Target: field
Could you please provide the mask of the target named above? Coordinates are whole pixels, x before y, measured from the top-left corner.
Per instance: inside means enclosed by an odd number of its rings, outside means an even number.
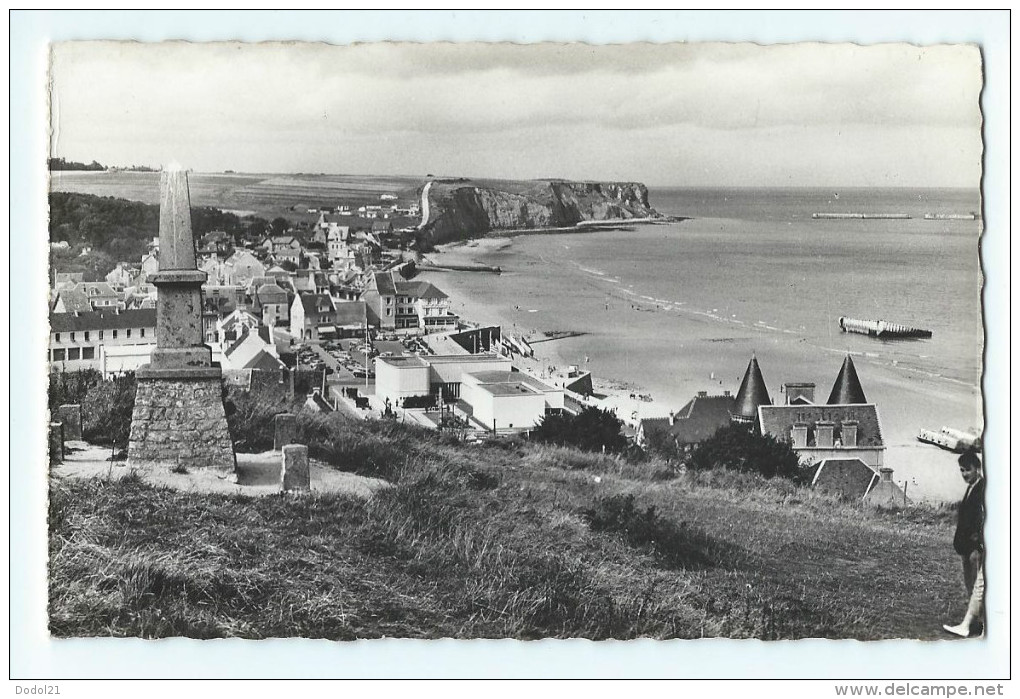
[[[380,203],[380,194],[397,194],[399,203],[407,205],[416,199],[416,190],[427,180],[418,177],[296,174],[292,175],[192,173],[189,178],[192,205],[222,208],[239,214],[250,213],[271,220],[280,215],[294,222],[315,220],[318,214],[307,214],[307,209],[325,205],[335,206],[340,203],[357,206],[368,203]],[[159,204],[159,172],[91,172],[61,171],[51,173],[51,191],[73,192],[114,197],[151,204]]]
[[[333,463],[389,479],[395,485],[367,501],[348,495],[242,497],[182,492],[149,486],[136,478],[53,481],[50,496],[50,629],[55,636],[317,637],[342,640],[385,637],[636,638],[942,638],[941,623],[957,620],[966,604],[951,540],[954,512],[919,507],[902,514],[876,512],[782,481],[720,471],[671,476],[658,461],[631,463],[619,458],[533,444],[459,445],[428,432],[395,425],[384,433],[370,423],[351,423],[331,452]]]

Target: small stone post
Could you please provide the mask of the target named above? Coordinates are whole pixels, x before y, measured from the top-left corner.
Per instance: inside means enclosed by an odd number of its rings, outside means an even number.
[[[49,425],[48,439],[49,449],[49,460],[51,464],[58,464],[63,462],[64,425],[59,422],[51,422]]]
[[[282,413],[274,416],[274,451],[282,451],[284,446],[294,443],[296,435],[296,415],[289,413]]]
[[[282,464],[281,475],[282,487],[284,491],[310,491],[310,477],[308,457],[308,448],[304,445],[290,444],[282,447]]]
[[[81,406],[78,404],[67,404],[59,406],[58,413],[61,422],[64,426],[64,431],[63,438],[69,441],[82,439],[82,419]]]

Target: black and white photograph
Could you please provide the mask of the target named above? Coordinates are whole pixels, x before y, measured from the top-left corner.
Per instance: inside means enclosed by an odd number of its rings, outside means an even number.
[[[987,69],[981,46],[964,42],[518,42],[130,41],[110,39],[59,40],[46,46],[46,253],[45,444],[37,445],[45,493],[45,633],[52,639],[308,639],[339,642],[385,639],[913,640],[935,649],[1008,633],[1009,618],[989,611],[984,591],[1008,583],[1008,551],[993,548],[986,577],[986,493],[1008,485],[1008,464],[985,459],[987,322],[982,263],[986,213],[982,99]]]

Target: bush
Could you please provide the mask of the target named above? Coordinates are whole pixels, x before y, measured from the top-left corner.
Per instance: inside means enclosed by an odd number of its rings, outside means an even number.
[[[129,373],[110,381],[101,381],[90,389],[82,404],[83,420],[83,439],[94,444],[109,444],[127,446],[129,439],[136,389],[135,373]]]
[[[59,406],[66,404],[83,404],[89,392],[98,384],[102,382],[102,375],[96,369],[83,369],[83,370],[64,372],[51,372],[49,376],[48,397],[48,406],[50,411],[55,414]]]
[[[77,404],[82,406],[82,437],[90,443],[106,445],[113,444],[126,446],[129,438],[136,386],[134,374],[129,373],[110,381],[104,381],[100,373],[92,368],[71,372],[51,372],[48,393],[48,407],[55,414],[60,405]]]
[[[573,446],[586,451],[603,451],[616,454],[626,451],[628,447],[628,441],[622,433],[623,422],[610,411],[586,406],[580,414],[574,415],[567,413],[546,415],[541,422],[531,433],[531,438],[535,441],[562,446]]]
[[[418,409],[435,407],[437,401],[436,397],[429,395],[416,395],[405,397],[402,401],[402,407],[406,409]]]
[[[705,532],[684,522],[678,524],[659,515],[654,506],[641,510],[635,506],[633,495],[618,495],[597,499],[590,508],[584,510],[582,515],[592,531],[616,533],[621,535],[628,544],[652,554],[661,562],[671,567],[689,568],[713,565],[709,553],[719,545]]]
[[[761,435],[745,424],[735,423],[720,428],[714,435],[697,446],[692,453],[687,465],[694,470],[706,470],[720,468],[757,473],[768,478],[779,476],[795,480],[803,478],[798,457],[789,442],[779,440],[769,435]]]

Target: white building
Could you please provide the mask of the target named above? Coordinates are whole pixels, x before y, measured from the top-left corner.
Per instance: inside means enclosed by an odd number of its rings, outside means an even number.
[[[461,386],[461,399],[472,408],[472,417],[474,421],[494,431],[512,429],[529,429],[537,426],[548,412],[561,412],[564,406],[563,388],[549,386],[525,373],[509,371],[481,371],[464,375]]]
[[[84,369],[102,370],[101,353],[115,347],[146,345],[149,352],[156,346],[156,308],[119,311],[97,311],[81,313],[50,313],[50,339],[48,355],[51,371],[74,371]]]
[[[494,420],[497,430],[518,430],[532,428],[549,412],[560,412],[564,406],[563,389],[547,385],[529,375],[514,371],[510,359],[490,354],[473,355],[378,357],[375,362],[376,395],[381,400],[399,408],[404,399],[414,396],[443,396],[445,401],[457,401],[458,411],[471,420],[476,428],[493,429]]]

